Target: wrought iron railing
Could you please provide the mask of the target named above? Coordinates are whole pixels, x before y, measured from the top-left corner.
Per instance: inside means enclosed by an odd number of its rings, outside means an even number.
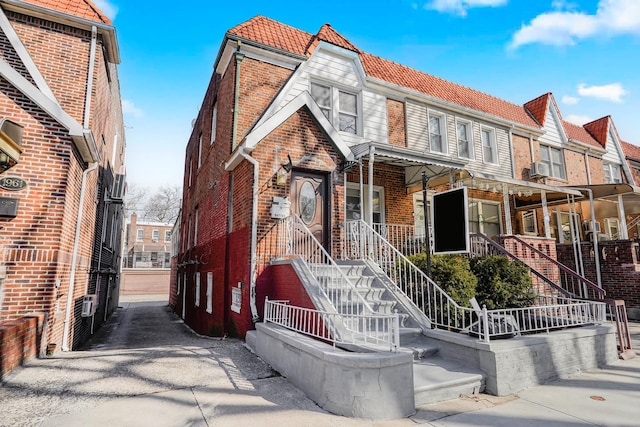
[[[372,346],[379,347],[396,352],[400,344],[399,323],[399,314],[387,315],[379,314],[357,315],[353,314],[347,315],[315,310],[289,305],[289,301],[273,301],[266,299],[265,303],[264,316],[265,323],[273,323],[297,332],[338,345]]]
[[[387,240],[391,245],[399,250],[404,256],[409,256],[424,252],[426,243],[424,229],[420,232],[416,232],[416,228],[412,225],[408,225],[381,223],[375,223],[371,226],[375,231]],[[430,237],[432,240],[432,234],[430,229]]]

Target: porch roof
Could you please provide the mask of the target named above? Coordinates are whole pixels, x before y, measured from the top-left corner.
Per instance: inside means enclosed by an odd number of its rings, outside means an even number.
[[[434,158],[431,153],[428,158],[421,152],[413,149],[371,141],[351,147],[353,153],[356,160],[360,159],[364,160],[368,158],[373,149],[375,163],[388,164],[405,168],[405,186],[410,187],[421,183],[421,172],[424,170],[429,178],[429,186],[440,185],[442,180],[448,183],[450,179],[459,180],[470,176],[470,173],[464,169],[467,162],[453,159],[444,159]]]
[[[620,196],[622,199],[624,210],[626,215],[636,215],[640,214],[640,187],[635,186],[623,183],[618,183],[614,184],[608,184],[586,185],[575,189],[582,191],[585,197],[589,198],[589,190],[593,191],[594,203],[594,207],[596,218],[618,217],[618,208],[617,204]]]

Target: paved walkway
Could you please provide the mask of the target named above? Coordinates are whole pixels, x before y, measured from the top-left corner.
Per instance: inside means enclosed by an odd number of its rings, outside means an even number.
[[[8,377],[0,389],[0,426],[247,426],[410,426],[421,425],[444,426],[480,425],[489,426],[564,426],[597,425],[636,426],[640,417],[640,358],[618,363],[608,369],[581,374],[548,385],[532,388],[514,396],[499,398],[483,395],[423,406],[412,418],[379,422],[350,419],[329,414],[318,407],[301,392],[243,347],[242,341],[213,339],[196,336],[168,309],[163,301],[149,302],[121,302],[122,307],[98,333],[84,351],[57,354],[52,358],[36,360]],[[636,346],[640,349],[640,324],[632,327]]]

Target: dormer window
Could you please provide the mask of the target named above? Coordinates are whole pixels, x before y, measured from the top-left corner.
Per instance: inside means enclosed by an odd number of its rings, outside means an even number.
[[[325,116],[339,131],[356,135],[359,134],[359,108],[358,95],[350,92],[327,85],[315,83],[311,83],[311,94]]]
[[[620,183],[622,182],[620,165],[611,163],[604,163],[604,173],[605,183]]]

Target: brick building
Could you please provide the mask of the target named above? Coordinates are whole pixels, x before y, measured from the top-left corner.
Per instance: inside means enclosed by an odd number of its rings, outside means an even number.
[[[329,255],[337,260],[349,258],[349,222],[361,220],[390,238],[389,230],[409,230],[413,237],[425,232],[421,172],[428,174],[427,207],[435,193],[464,186],[468,192],[468,229],[491,237],[517,235],[556,258],[555,245],[571,245],[587,239],[628,239],[629,225],[638,217],[637,162],[617,133],[611,116],[580,126],[564,121],[551,92],[520,106],[361,51],[327,24],[313,34],[258,16],[227,31],[214,65],[214,71],[186,148],[182,211],[171,304],[196,331],[210,335],[245,334],[263,315],[264,297],[296,300],[302,307],[311,305],[292,278],[297,274],[280,265],[264,263],[262,248],[269,243],[281,218],[297,214]]]
[[[117,65],[120,61],[115,29],[110,20],[89,0],[1,0],[0,5],[0,119],[17,124],[21,132],[6,132],[2,135],[11,139],[19,155],[15,164],[0,175],[4,183],[0,192],[0,201],[17,205],[13,212],[3,209],[0,221],[0,318],[6,323],[33,313],[44,313],[46,319],[41,346],[70,351],[88,339],[95,329],[117,308],[120,276],[123,215],[125,140]],[[83,315],[83,299],[84,295],[94,295],[93,307]],[[8,183],[22,183],[13,188]]]

